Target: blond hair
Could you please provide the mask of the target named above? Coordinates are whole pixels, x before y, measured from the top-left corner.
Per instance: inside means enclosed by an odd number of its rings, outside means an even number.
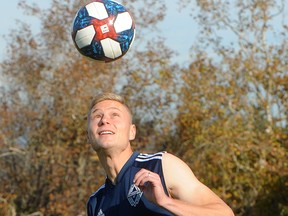
[[[97,104],[103,101],[110,100],[115,101],[120,103],[126,107],[132,119],[132,112],[128,105],[123,97],[117,94],[108,92],[109,93],[102,93],[98,95],[97,95],[92,99],[89,110],[89,116],[93,107]]]

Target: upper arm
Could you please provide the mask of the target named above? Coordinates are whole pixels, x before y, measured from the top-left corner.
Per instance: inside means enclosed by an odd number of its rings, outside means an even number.
[[[188,165],[181,160],[177,157],[171,154],[167,153],[163,155],[162,165],[163,167],[163,172],[166,185],[171,196],[173,198],[181,200],[197,205],[206,205],[204,204],[223,202],[215,193],[197,179]]]

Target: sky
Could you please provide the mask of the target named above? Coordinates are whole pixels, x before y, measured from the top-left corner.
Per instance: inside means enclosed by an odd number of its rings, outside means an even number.
[[[174,60],[180,64],[184,64],[188,62],[189,58],[189,49],[192,45],[193,41],[192,40],[191,35],[193,35],[193,24],[191,27],[192,18],[190,17],[188,11],[187,13],[179,12],[178,10],[177,1],[171,0],[165,0],[167,3],[167,7],[168,9],[166,19],[160,23],[159,27],[162,33],[166,38],[166,42],[172,50],[178,53]],[[5,58],[5,54],[7,43],[5,39],[11,31],[16,26],[17,20],[22,20],[28,23],[30,23],[34,32],[37,32],[40,26],[39,21],[36,19],[25,15],[21,9],[17,5],[20,0],[9,0],[2,3],[2,9],[0,15],[0,62]],[[28,3],[36,3],[42,8],[49,8],[50,6],[51,0],[40,1],[38,0],[27,0]],[[187,46],[187,42],[183,43],[187,38],[189,34],[189,43]],[[173,28],[170,26],[174,26]]]
[[[0,27],[1,25],[0,32],[0,61],[5,57],[5,53],[7,44],[6,39],[5,39],[12,30],[16,28],[16,26],[17,20],[21,20],[31,24],[31,25],[37,33],[37,28],[39,28],[39,21],[38,23],[36,19],[33,19],[24,14],[22,10],[18,7],[18,2],[19,4],[20,0],[9,0],[2,3],[2,9],[0,15]],[[44,7],[48,7],[49,5],[50,0],[45,1],[29,0],[26,2],[38,2],[37,4]]]

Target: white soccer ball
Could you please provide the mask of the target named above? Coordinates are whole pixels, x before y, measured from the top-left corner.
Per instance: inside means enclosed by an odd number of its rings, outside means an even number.
[[[79,52],[83,55],[92,59],[107,62],[113,61],[125,55],[130,48],[135,37],[135,24],[131,14],[127,11],[123,5],[111,0],[95,0],[79,9],[73,22],[72,37],[74,43]]]

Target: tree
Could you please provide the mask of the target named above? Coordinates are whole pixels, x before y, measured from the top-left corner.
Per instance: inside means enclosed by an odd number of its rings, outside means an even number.
[[[157,35],[151,39],[151,31],[157,29],[157,23],[165,17],[165,1],[123,1],[135,16],[137,32],[136,39],[131,49],[124,58],[109,64],[100,64],[86,59],[77,52],[70,38],[70,28],[74,15],[79,7],[89,1],[53,0],[49,9],[43,10],[36,5],[29,5],[24,1],[19,4],[29,15],[38,17],[41,22],[42,29],[39,35],[34,35],[27,23],[19,23],[19,27],[9,35],[9,46],[7,59],[1,63],[1,75],[9,83],[1,89],[0,117],[0,178],[2,185],[0,189],[0,215],[28,214],[45,215],[84,215],[87,198],[103,183],[105,177],[97,157],[86,142],[86,115],[90,99],[99,92],[112,91],[124,95],[134,110],[138,131],[137,139],[133,142],[134,150],[145,151],[168,150],[184,159],[190,166],[200,180],[209,186],[231,206],[237,215],[287,215],[287,200],[286,196],[287,168],[286,156],[288,139],[287,114],[288,83],[287,64],[288,57],[287,46],[287,23],[284,11],[286,5],[285,1],[208,1],[196,1],[197,5],[187,0],[178,3],[186,8],[192,4],[192,17],[198,24],[200,32],[198,40],[191,48],[191,61],[188,68],[175,65],[171,60],[175,53],[166,46],[164,37]],[[273,35],[274,40],[268,40]]]
[[[113,91],[120,92],[132,73],[127,68],[135,71],[149,66],[141,64],[130,67],[129,54],[136,62],[139,57],[136,51],[137,46],[127,54],[127,57],[109,64],[100,64],[82,57],[76,50],[71,40],[70,31],[72,20],[78,8],[87,1],[78,2],[71,0],[62,1],[53,0],[50,9],[42,10],[36,5],[30,5],[23,1],[19,4],[29,15],[38,17],[41,21],[42,27],[40,35],[34,35],[27,23],[20,23],[19,28],[10,33],[8,58],[2,63],[2,76],[9,81],[1,98],[0,112],[3,117],[0,121],[1,129],[0,139],[1,143],[0,159],[1,172],[0,177],[2,185],[1,190],[0,210],[3,215],[27,214],[60,215],[67,215],[84,214],[86,202],[91,193],[104,182],[104,174],[94,153],[86,142],[86,114],[88,110],[88,102],[98,92]],[[159,1],[155,5],[152,0],[144,3],[153,5],[156,11],[146,11],[149,9],[140,4],[136,7],[136,2],[124,2],[132,8],[136,18],[138,30],[147,28],[148,23],[150,28],[163,18],[165,11],[164,3]],[[138,83],[134,83],[135,88]]]
[[[237,1],[232,3],[228,1],[215,2],[211,1],[197,1],[197,7],[193,7],[193,16],[200,26],[199,42],[192,47],[194,61],[187,70],[183,70],[182,80],[184,80],[180,96],[182,103],[179,108],[177,132],[179,139],[178,143],[182,143],[181,147],[170,145],[171,149],[187,160],[198,176],[231,204],[237,215],[276,215],[281,212],[287,212],[287,200],[282,196],[278,196],[277,205],[266,207],[269,211],[264,212],[261,203],[268,203],[260,195],[264,189],[267,198],[281,188],[286,187],[283,183],[287,177],[287,163],[285,163],[285,155],[287,151],[287,64],[287,24],[284,19],[285,1]],[[273,35],[277,40],[268,40],[268,35]],[[192,1],[185,1],[181,3],[188,5]],[[276,27],[273,23],[283,23]],[[232,39],[227,42],[228,34]],[[278,185],[276,190],[274,184]]]

